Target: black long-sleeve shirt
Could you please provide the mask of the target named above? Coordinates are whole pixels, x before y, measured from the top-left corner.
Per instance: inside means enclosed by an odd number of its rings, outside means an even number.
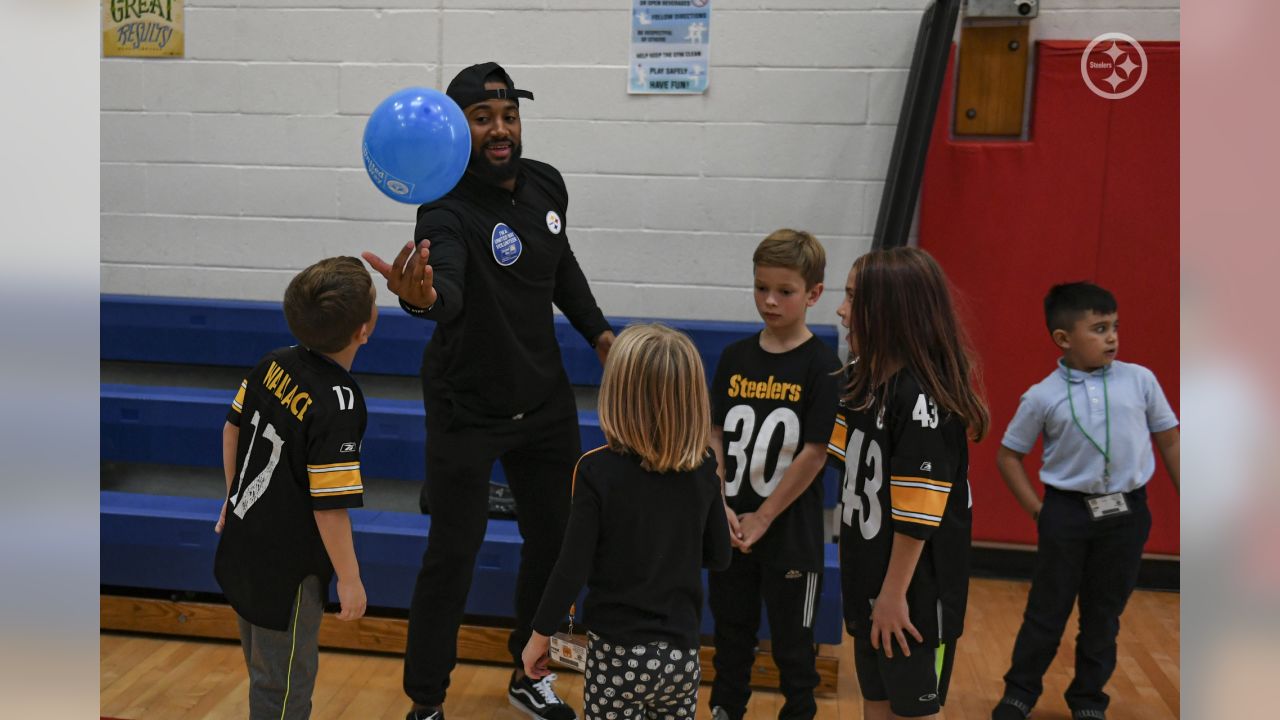
[[[439,323],[424,353],[422,373],[426,392],[449,398],[453,403],[481,416],[509,417],[536,408],[562,383],[564,371],[553,321],[553,302],[589,342],[610,328],[569,245],[566,232],[568,193],[559,171],[546,163],[525,159],[513,191],[489,184],[469,173],[444,198],[420,206],[414,240],[430,239],[430,260],[438,297],[430,311],[410,313]]]
[[[613,642],[632,644],[665,641],[687,648],[698,647],[702,596],[701,567],[722,570],[728,566],[731,556],[728,525],[724,511],[714,456],[710,455],[700,468],[686,472],[657,473],[641,469],[639,457],[602,448],[584,454],[576,468],[573,504],[564,543],[533,622],[533,629],[547,636],[556,632],[585,582],[588,588],[581,621],[597,634]]]

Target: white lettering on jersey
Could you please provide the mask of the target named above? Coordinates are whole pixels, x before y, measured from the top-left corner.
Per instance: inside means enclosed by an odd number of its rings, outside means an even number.
[[[243,491],[241,496],[239,486],[236,494],[229,499],[234,508],[234,513],[242,519],[249,510],[265,492],[271,480],[272,475],[279,461],[284,441],[276,432],[272,424],[267,423],[261,435],[272,444],[271,454],[266,465]],[[244,460],[239,481],[241,485],[251,457],[259,423],[259,412],[255,411],[251,424],[256,428]]]
[[[340,411],[349,410],[354,408],[354,395],[353,390],[349,387],[336,385],[331,387],[335,392],[337,396]]]
[[[793,409],[786,407],[775,408],[761,423],[759,433],[755,436],[756,412],[750,405],[735,405],[726,415],[724,429],[725,433],[738,433],[737,437],[728,444],[727,453],[735,459],[735,470],[733,479],[726,482],[725,493],[727,497],[734,497],[739,493],[744,473],[749,468],[751,487],[761,497],[768,497],[778,485],[797,453],[800,443],[800,421]],[[764,476],[769,451],[774,435],[780,428],[783,432],[782,443],[777,456],[773,471],[767,481]],[[747,457],[747,447],[751,447],[751,458]]]
[[[939,419],[937,407],[932,398],[928,398],[925,394],[921,393],[918,397],[912,413],[912,419],[919,422],[923,428],[936,429],[938,425]]]
[[[879,533],[882,522],[882,514],[878,494],[884,483],[882,451],[877,441],[873,439],[866,446],[866,455],[862,455],[866,436],[862,429],[854,429],[846,446],[846,471],[842,497],[844,524],[853,526],[853,513],[857,512],[858,525],[863,538],[870,540]],[[860,494],[857,485],[858,477],[864,464],[869,472]]]

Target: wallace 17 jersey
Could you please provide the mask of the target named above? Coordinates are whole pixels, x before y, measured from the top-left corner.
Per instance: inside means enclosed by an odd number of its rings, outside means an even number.
[[[283,630],[289,627],[289,613],[300,584],[307,575],[317,575],[325,595],[333,571],[314,518],[314,511],[360,507],[364,496],[360,468],[360,448],[368,417],[362,392],[349,372],[328,358],[298,345],[270,352],[243,382],[227,415],[227,422],[240,428],[235,469],[227,499],[226,522],[215,557],[215,575],[227,599],[240,616],[260,627]]]
[[[827,450],[832,461],[844,472],[840,548],[844,616],[850,635],[870,639],[870,613],[886,576],[895,532],[926,542],[907,592],[910,620],[925,639],[951,640],[961,635],[967,600],[972,504],[967,477],[968,454],[966,430],[959,418],[942,410],[908,370],[901,370],[888,380],[882,401],[858,412],[841,403]]]

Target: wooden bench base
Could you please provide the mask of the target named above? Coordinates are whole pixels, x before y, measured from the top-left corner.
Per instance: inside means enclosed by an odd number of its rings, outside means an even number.
[[[236,616],[230,605],[102,595],[100,599],[100,629],[108,630],[154,633],[168,635],[239,640],[239,634]],[[407,621],[403,619],[367,616],[354,622],[339,621],[332,614],[326,614],[321,625],[319,640],[321,647],[403,655],[406,646]],[[506,664],[510,661],[506,640],[511,630],[504,628],[464,625],[459,629],[458,656],[460,660]],[[836,649],[820,644],[817,665],[820,680],[816,693],[823,695],[836,694],[839,662]],[[751,686],[766,689],[777,689],[779,677],[771,656],[766,652],[760,652],[753,667]],[[703,684],[714,680],[713,648],[704,645],[700,651]]]

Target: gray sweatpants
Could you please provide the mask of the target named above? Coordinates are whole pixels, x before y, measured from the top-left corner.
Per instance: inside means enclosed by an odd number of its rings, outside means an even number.
[[[320,601],[319,582],[317,576],[308,576],[302,582],[295,597],[288,631],[278,631],[256,626],[238,616],[240,635],[250,681],[250,720],[305,720],[310,717],[312,693],[318,667],[318,633],[323,613],[323,606]]]

